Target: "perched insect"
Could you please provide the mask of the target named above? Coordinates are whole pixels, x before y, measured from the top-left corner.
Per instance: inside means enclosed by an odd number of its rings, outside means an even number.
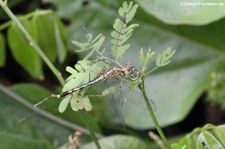
[[[82,85],[71,89],[56,95],[51,95],[51,97],[61,98],[71,94],[72,93],[78,91],[82,89],[90,86],[102,81],[105,81],[111,79],[117,79],[124,78],[124,77],[128,78],[132,81],[136,81],[140,76],[141,72],[140,71],[135,69],[134,65],[127,63],[125,68],[116,67],[112,67],[105,71],[106,72],[95,79],[85,84],[82,84]]]

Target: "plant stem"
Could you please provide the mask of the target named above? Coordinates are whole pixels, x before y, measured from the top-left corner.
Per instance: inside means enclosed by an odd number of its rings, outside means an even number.
[[[159,67],[157,66],[155,67],[143,75],[146,76],[148,75],[157,69]]]
[[[50,10],[37,10],[35,11],[34,11],[25,15],[17,17],[18,20],[21,21],[26,20],[34,16],[35,15],[43,15],[52,13],[52,11]],[[10,20],[0,25],[0,31],[3,30],[7,28],[12,24],[12,20]]]
[[[162,140],[164,144],[168,149],[172,149],[165,136],[162,130],[159,125],[155,115],[153,111],[150,103],[147,96],[145,90],[144,77],[143,75],[141,79],[142,81],[140,85],[139,84],[139,89],[140,89],[142,93],[146,104],[148,109],[149,115],[150,113],[151,119],[152,119],[158,133]]]
[[[31,36],[24,27],[15,16],[5,3],[1,0],[0,0],[0,4],[3,9],[6,13],[11,19],[13,21],[14,21],[17,26],[22,32],[25,36],[25,37],[28,41],[31,47],[32,46],[34,48],[39,55],[52,71],[56,77],[59,81],[61,85],[64,85],[65,82],[61,75],[61,74],[55,67],[52,63],[47,57],[44,53],[43,51],[33,39]]]

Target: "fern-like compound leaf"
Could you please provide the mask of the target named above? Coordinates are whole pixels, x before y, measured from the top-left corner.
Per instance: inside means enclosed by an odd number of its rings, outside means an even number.
[[[135,27],[138,27],[138,24],[134,24],[128,25],[128,24],[133,18],[135,14],[138,7],[138,5],[133,5],[133,1],[128,4],[127,2],[124,2],[122,6],[122,7],[119,8],[118,12],[121,18],[119,19],[120,18],[115,19],[115,21],[113,25],[114,31],[111,32],[112,39],[111,41],[112,47],[111,45],[112,54],[115,59],[116,60],[121,57],[123,56],[123,55],[129,47],[129,44],[125,44],[125,43],[130,37]]]
[[[104,63],[100,61],[94,62],[87,60],[81,60],[83,61],[78,61],[78,62],[74,67],[74,68],[68,66],[65,70],[71,74],[66,80],[66,83],[63,88],[62,91],[66,91],[73,88],[77,87],[94,79],[99,73],[103,71],[102,68],[103,70],[102,66],[104,66]]]
[[[174,55],[175,51],[174,49],[173,52],[171,48],[167,48],[164,52],[163,50],[163,53],[158,55],[157,57],[156,64],[157,67],[162,67],[170,63],[171,60],[170,60],[173,55]]]
[[[87,59],[92,56],[92,54],[96,51],[98,51],[98,53],[105,40],[105,36],[101,35],[103,34],[98,34],[93,40],[93,38],[92,34],[88,33],[87,34],[87,39],[88,41],[83,43],[78,41],[72,41],[73,44],[80,48],[80,50],[76,50],[76,52],[81,52],[88,51],[89,49],[89,54],[83,59]]]
[[[63,92],[67,91],[73,88],[78,87],[81,85],[89,82],[96,78],[100,73],[101,72],[103,72],[102,67],[105,63],[101,62],[103,61],[99,61],[81,60],[83,61],[78,61],[78,63],[73,67],[75,68],[69,67],[71,66],[66,67],[66,71],[70,73],[70,76],[66,79],[66,83],[63,88],[62,91]],[[70,101],[70,104],[73,110],[76,111],[83,109],[87,110],[85,111],[90,111],[92,108],[92,106],[90,102],[88,97],[83,95],[79,95],[80,92],[85,93],[86,88],[81,90],[65,97],[62,100],[59,106],[59,110],[61,113],[65,111]]]

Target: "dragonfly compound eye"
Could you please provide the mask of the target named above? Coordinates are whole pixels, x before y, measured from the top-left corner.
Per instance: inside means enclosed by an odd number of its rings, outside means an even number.
[[[126,68],[125,68],[128,73],[132,73],[134,70],[134,65],[133,65],[129,63],[127,63],[126,66]]]

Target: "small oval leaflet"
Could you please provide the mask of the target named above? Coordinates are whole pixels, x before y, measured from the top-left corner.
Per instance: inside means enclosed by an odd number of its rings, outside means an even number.
[[[65,111],[69,103],[71,97],[69,96],[66,97],[61,101],[59,106],[58,109],[59,112],[62,113]]]

